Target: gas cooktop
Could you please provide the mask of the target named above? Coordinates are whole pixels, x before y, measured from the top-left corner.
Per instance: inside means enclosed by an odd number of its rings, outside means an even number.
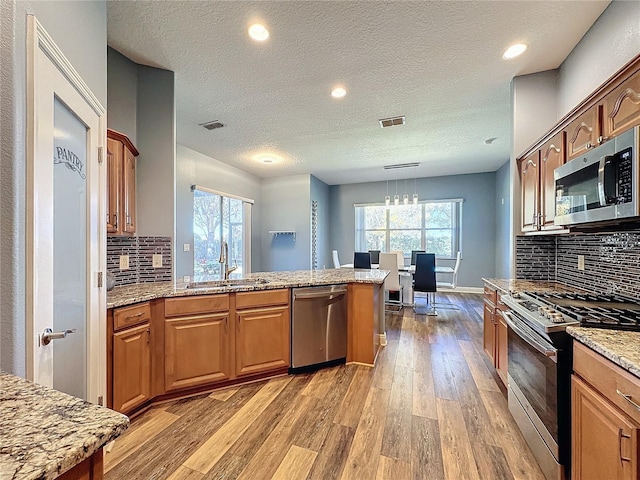
[[[592,327],[640,331],[640,303],[636,300],[618,295],[581,293],[535,292],[526,291],[504,298],[506,304],[517,312],[525,316],[547,332],[564,330],[568,325],[578,325],[586,327]]]

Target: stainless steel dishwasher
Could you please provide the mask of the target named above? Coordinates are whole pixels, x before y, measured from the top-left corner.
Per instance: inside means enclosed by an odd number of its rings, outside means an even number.
[[[293,312],[291,330],[291,370],[296,371],[312,369],[327,364],[335,364],[343,362],[346,358],[347,350],[347,288],[345,284],[316,287],[294,288],[292,294]]]

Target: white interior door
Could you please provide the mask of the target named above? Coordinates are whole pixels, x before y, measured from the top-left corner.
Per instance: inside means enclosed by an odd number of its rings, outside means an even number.
[[[99,153],[105,141],[104,110],[64,56],[34,17],[28,18],[29,36],[28,84],[29,88],[28,150],[27,271],[27,325],[30,336],[28,355],[29,375],[34,381],[97,403],[105,390],[105,310],[106,295],[99,283],[98,272],[103,269],[106,247],[105,226],[98,220],[104,218],[104,192],[106,177]]]

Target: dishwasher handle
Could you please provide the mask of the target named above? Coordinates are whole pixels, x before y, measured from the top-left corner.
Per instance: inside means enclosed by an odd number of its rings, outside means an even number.
[[[341,296],[345,295],[348,289],[344,288],[343,289],[331,290],[323,290],[315,292],[294,292],[294,299],[326,298],[331,299]]]

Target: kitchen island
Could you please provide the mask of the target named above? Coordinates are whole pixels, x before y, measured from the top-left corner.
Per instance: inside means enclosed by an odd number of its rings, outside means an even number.
[[[373,366],[381,345],[385,345],[384,310],[384,281],[389,272],[379,270],[332,269],[326,270],[255,273],[227,281],[203,279],[192,284],[165,282],[116,287],[108,294],[107,331],[107,405],[124,413],[134,413],[154,402],[288,373],[290,367],[292,288],[343,285],[347,286],[347,362]]]
[[[128,427],[129,421],[126,416],[105,408],[9,374],[0,372],[0,479],[23,480],[35,479],[42,480],[57,478],[82,479],[102,479],[102,447],[123,433]]]

